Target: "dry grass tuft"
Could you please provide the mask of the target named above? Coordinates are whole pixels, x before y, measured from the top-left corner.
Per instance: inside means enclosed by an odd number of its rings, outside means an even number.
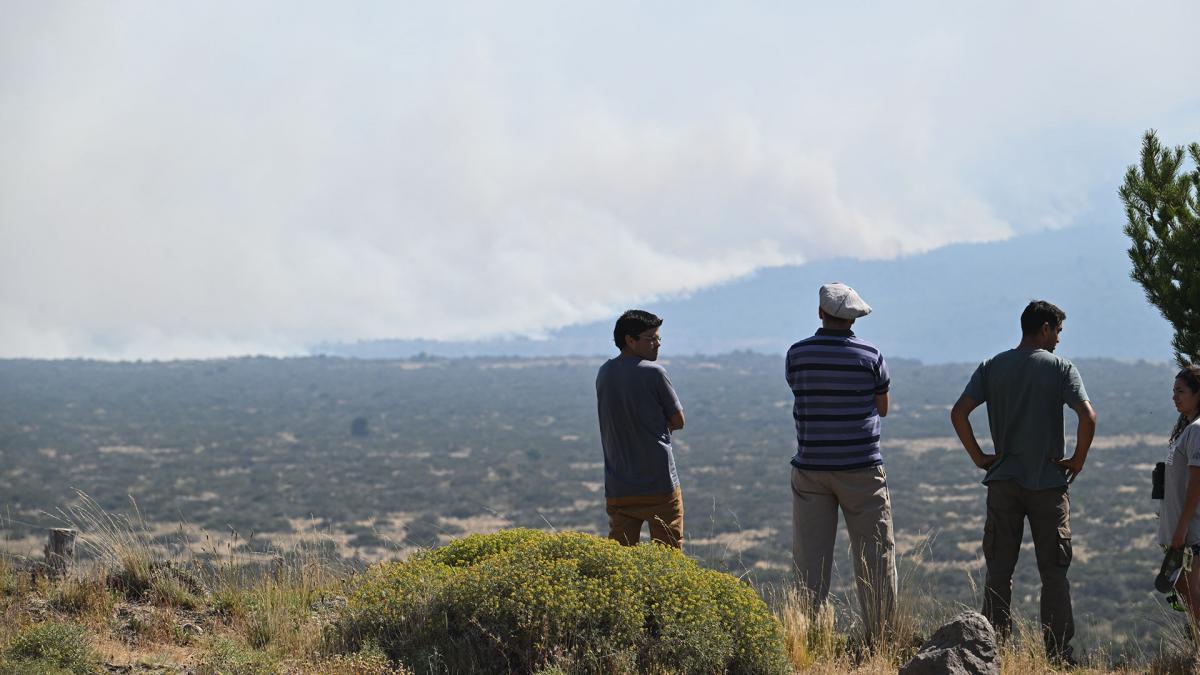
[[[137,508],[133,502],[135,518],[131,519],[123,514],[112,514],[106,511],[88,495],[81,491],[76,491],[77,503],[61,514],[63,519],[72,529],[78,530],[77,547],[109,573],[110,584],[115,586],[131,599],[135,599],[151,587],[153,573],[158,556],[152,547],[148,529]]]
[[[794,667],[801,670],[810,670],[818,664],[839,661],[846,657],[846,637],[836,631],[833,604],[829,603],[819,609],[814,609],[808,595],[794,588],[788,588],[777,598],[773,608],[783,627],[786,646],[790,660]]]
[[[50,590],[49,599],[49,606],[58,611],[87,618],[102,619],[109,615],[113,607],[115,600],[103,577],[95,574],[69,575]]]

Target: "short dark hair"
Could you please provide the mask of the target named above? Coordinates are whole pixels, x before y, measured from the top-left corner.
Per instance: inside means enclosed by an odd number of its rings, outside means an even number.
[[[656,329],[662,325],[663,320],[654,314],[643,310],[632,309],[624,312],[616,322],[613,335],[616,346],[620,349],[625,348],[624,339],[625,335],[637,337],[648,330]]]
[[[1048,302],[1040,300],[1031,300],[1021,315],[1020,321],[1023,335],[1032,335],[1038,333],[1044,324],[1048,324],[1053,328],[1058,327],[1066,319],[1066,314],[1058,307]]]

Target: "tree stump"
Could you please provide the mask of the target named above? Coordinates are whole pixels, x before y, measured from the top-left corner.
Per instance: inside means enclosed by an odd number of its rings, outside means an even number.
[[[64,576],[74,561],[76,531],[68,528],[55,528],[50,530],[48,540],[44,552],[49,573],[52,578],[60,578]]]

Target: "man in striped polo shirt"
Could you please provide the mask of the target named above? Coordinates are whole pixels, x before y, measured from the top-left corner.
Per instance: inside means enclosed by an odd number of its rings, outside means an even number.
[[[839,505],[846,520],[863,618],[868,634],[876,637],[890,622],[894,613],[897,582],[890,497],[880,451],[881,419],[888,411],[890,379],[885,360],[877,347],[855,335],[851,329],[854,321],[872,310],[852,288],[837,282],[820,287],[818,315],[823,324],[816,334],[793,345],[787,353],[786,376],[795,398],[793,413],[797,437],[797,452],[792,459],[793,525],[793,555],[801,587],[811,595],[813,609],[820,607],[828,597]]]

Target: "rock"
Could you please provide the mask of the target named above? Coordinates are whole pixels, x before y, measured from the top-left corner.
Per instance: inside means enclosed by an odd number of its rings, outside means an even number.
[[[999,675],[999,657],[995,634],[989,622],[979,613],[967,611],[960,614],[937,630],[922,646],[914,658],[900,669],[900,675]]]

